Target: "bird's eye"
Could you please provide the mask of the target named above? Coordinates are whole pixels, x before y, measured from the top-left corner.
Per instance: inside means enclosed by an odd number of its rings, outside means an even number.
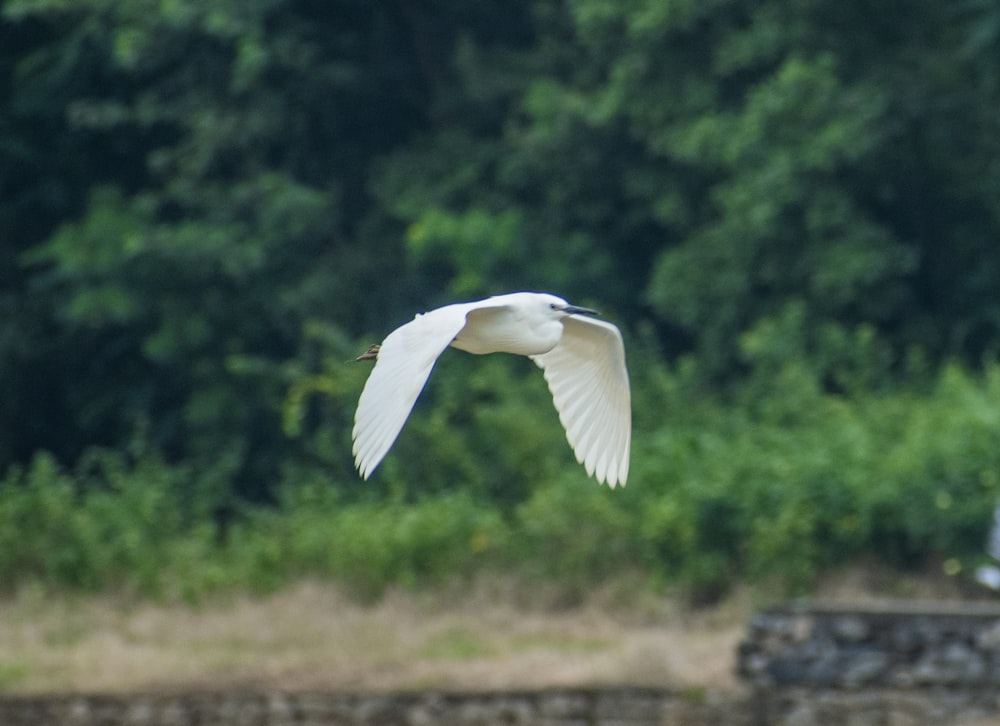
[[[557,304],[553,303],[550,304],[550,309],[554,310],[558,310],[559,308],[559,306]]]

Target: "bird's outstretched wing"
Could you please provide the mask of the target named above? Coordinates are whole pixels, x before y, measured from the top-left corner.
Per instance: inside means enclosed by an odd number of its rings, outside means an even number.
[[[621,335],[617,327],[604,321],[570,315],[563,320],[564,332],[560,341],[549,353],[531,357],[543,370],[561,422],[578,461],[584,465],[588,474],[614,488],[617,484],[625,485],[628,473],[631,432],[630,390]]]
[[[468,313],[482,304],[464,303],[445,306],[417,316],[411,321],[394,330],[383,342],[378,352],[377,360],[360,397],[352,435],[355,464],[363,478],[368,478],[394,443],[439,356],[465,326]]]

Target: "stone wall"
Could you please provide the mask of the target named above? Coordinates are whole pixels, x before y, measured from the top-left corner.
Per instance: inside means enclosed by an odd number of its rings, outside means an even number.
[[[430,692],[403,694],[269,693],[140,694],[125,696],[73,695],[53,697],[0,697],[0,723],[4,726],[688,726],[948,726],[978,722],[995,713],[996,691],[977,691],[975,696],[956,690],[867,689],[852,691],[796,687],[771,689],[714,697],[710,694],[628,689],[588,689],[493,693]]]
[[[1000,608],[992,605],[957,605],[891,603],[863,608],[791,605],[771,608],[754,615],[736,655],[736,669],[747,685],[744,692],[715,694],[710,692],[620,688],[471,693],[434,691],[384,694],[313,693],[211,693],[0,697],[0,726],[343,726],[716,726],[951,726],[964,723],[1000,722]]]
[[[994,689],[1000,686],[1000,608],[990,604],[947,605],[912,603],[888,603],[864,608],[849,608],[829,606],[780,606],[757,613],[749,623],[747,637],[738,650],[738,672],[745,681],[757,687],[804,686],[826,688],[892,687],[901,689],[943,687],[963,690]]]
[[[794,604],[770,608],[755,615],[748,625],[747,636],[737,652],[737,672],[767,706],[765,721],[769,723],[823,724],[858,723],[959,724],[997,718],[1000,708],[1000,608],[991,603],[935,603],[887,602],[859,608],[854,607]],[[850,720],[836,720],[845,711],[853,715]]]
[[[250,726],[682,726],[758,726],[753,714],[741,700],[710,702],[700,694],[681,694],[657,690],[629,689],[579,689],[503,693],[431,692],[383,694],[284,693],[259,694],[219,693],[166,695],[84,696],[0,698],[0,723],[4,726]]]

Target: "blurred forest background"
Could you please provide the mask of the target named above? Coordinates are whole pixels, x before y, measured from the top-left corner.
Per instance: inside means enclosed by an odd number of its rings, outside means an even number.
[[[994,0],[757,0],[513,0],[481,3],[447,0],[0,0],[0,583],[195,599],[221,589],[268,591],[301,577],[331,579],[368,598],[388,587],[442,584],[490,571],[560,586],[568,598],[615,577],[711,599],[735,582],[775,582],[801,592],[824,570],[861,560],[966,573],[981,558],[1000,482],[1000,9]],[[520,289],[546,290],[601,310],[625,334],[635,403],[632,475],[624,491],[599,487],[574,462],[542,379],[530,361],[446,353],[395,448],[369,483],[353,472],[349,428],[369,367],[352,359],[420,309]]]

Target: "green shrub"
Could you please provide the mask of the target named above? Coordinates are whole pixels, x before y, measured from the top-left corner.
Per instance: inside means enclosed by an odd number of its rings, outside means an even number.
[[[242,576],[243,585],[259,590],[269,590],[297,577],[324,578],[342,582],[363,599],[377,596],[389,585],[397,584],[410,587],[441,583],[471,574],[477,567],[491,563],[507,537],[506,529],[496,510],[460,493],[428,497],[413,503],[344,502],[331,486],[309,486],[287,489],[278,508],[251,510],[231,534],[226,553]]]
[[[203,519],[191,521],[192,513],[179,496],[192,477],[186,468],[170,468],[154,456],[129,462],[123,455],[95,449],[86,453],[72,474],[62,471],[50,456],[41,452],[27,469],[12,469],[0,486],[0,581],[10,584],[34,580],[51,586],[88,590],[116,587],[133,589],[150,596],[161,592],[174,568],[175,551],[179,546],[194,547],[202,557],[211,548],[212,536]]]
[[[613,492],[591,481],[582,482],[575,477],[566,477],[538,487],[527,501],[517,508],[513,524],[513,537],[510,554],[518,570],[529,578],[557,585],[571,598],[578,596],[588,587],[607,579],[647,569],[650,559],[644,543],[633,533],[633,520],[623,501],[627,491]]]
[[[146,596],[195,600],[213,591],[270,591],[300,577],[339,581],[361,598],[375,598],[389,586],[439,586],[483,572],[506,572],[574,599],[598,583],[623,577],[682,588],[698,599],[716,597],[737,581],[777,581],[794,591],[807,590],[824,570],[864,557],[906,568],[945,558],[969,567],[984,557],[984,541],[1000,491],[1000,367],[990,366],[980,375],[952,366],[927,383],[846,394],[826,392],[809,368],[793,358],[773,368],[769,387],[759,375],[728,393],[711,392],[687,363],[672,371],[645,363],[641,348],[634,359],[635,426],[631,478],[624,490],[599,486],[574,463],[556,422],[535,415],[545,389],[482,399],[469,426],[454,421],[462,408],[442,391],[441,412],[423,411],[408,445],[387,460],[387,482],[331,481],[323,463],[288,467],[279,500],[272,504],[228,503],[226,496],[241,459],[238,449],[217,457],[212,465],[173,465],[141,447],[134,455],[92,449],[69,471],[41,452],[28,467],[11,469],[0,483],[0,581],[9,589],[28,582],[74,590],[120,589]],[[478,397],[498,382],[516,388],[520,371],[499,366],[464,384]],[[410,463],[412,448],[423,441],[435,449]],[[433,457],[448,458],[456,449],[432,482]]]

